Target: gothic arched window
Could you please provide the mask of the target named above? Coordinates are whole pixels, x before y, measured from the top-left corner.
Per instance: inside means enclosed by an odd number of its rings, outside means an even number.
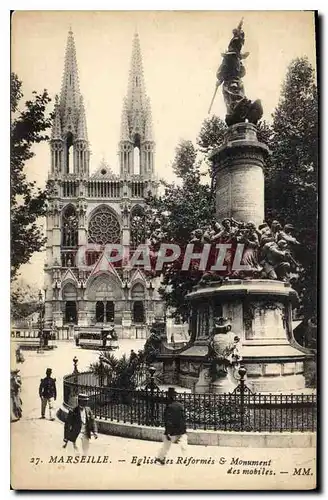
[[[69,173],[73,173],[73,136],[71,132],[70,131],[67,135],[66,140],[66,172]]]
[[[133,322],[136,323],[144,323],[145,321],[145,316],[144,305],[142,301],[135,301],[133,304]]]
[[[111,210],[106,207],[101,207],[93,214],[91,218],[89,223],[88,234],[88,239],[89,243],[94,243],[103,245],[113,243],[111,244],[120,243],[120,226],[116,216],[115,216]]]
[[[146,239],[145,218],[145,214],[143,208],[138,205],[132,209],[130,219],[130,232],[131,246],[134,248],[138,247],[139,244],[144,244]]]
[[[143,300],[145,297],[145,291],[144,286],[140,283],[138,283],[134,285],[131,291],[131,298],[134,300]]]
[[[75,208],[71,204],[63,211],[62,222],[62,246],[67,248],[68,247],[76,247],[78,244],[78,219]]]
[[[136,175],[140,175],[141,171],[141,144],[140,135],[137,133],[134,138],[133,159],[133,163],[134,169],[133,173]]]
[[[140,175],[140,151],[138,147],[136,146],[133,151],[134,159],[134,174],[136,175]]]
[[[104,322],[104,303],[101,301],[97,301],[96,306],[96,322]]]

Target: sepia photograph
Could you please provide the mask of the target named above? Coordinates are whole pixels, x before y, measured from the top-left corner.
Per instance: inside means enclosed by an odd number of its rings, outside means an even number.
[[[199,491],[309,491],[318,488],[317,466],[318,174],[319,159],[317,47],[319,24],[317,11],[121,10],[19,10],[11,12],[10,83],[10,412],[10,484],[12,490]]]

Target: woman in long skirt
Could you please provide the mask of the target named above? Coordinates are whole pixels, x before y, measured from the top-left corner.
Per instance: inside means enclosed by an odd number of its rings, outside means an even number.
[[[12,370],[11,373],[11,421],[13,422],[19,420],[22,416],[22,401],[20,397],[21,385],[21,378],[19,374],[19,370]]]

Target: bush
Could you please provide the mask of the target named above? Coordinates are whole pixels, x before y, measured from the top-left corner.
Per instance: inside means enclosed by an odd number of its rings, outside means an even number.
[[[307,388],[316,388],[316,380],[317,376],[316,371],[316,361],[313,359],[306,359],[304,363],[304,369],[305,383]]]

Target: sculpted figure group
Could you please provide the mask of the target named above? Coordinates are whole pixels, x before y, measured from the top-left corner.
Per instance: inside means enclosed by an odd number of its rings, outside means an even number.
[[[204,229],[197,229],[192,232],[190,243],[194,243],[197,248],[207,243],[214,245],[219,244],[231,244],[231,248],[227,249],[225,257],[224,264],[227,268],[226,276],[234,278],[250,277],[255,278],[262,278],[285,281],[290,281],[291,278],[296,277],[300,267],[294,256],[295,248],[300,244],[292,234],[294,229],[292,225],[287,224],[283,227],[278,221],[274,220],[270,225],[264,221],[258,228],[253,222],[242,223],[232,218],[226,218],[220,223],[216,222],[210,227]],[[242,266],[247,266],[247,269],[237,270],[232,269],[235,251],[238,243],[242,243],[244,247],[242,257],[240,262]],[[203,279],[215,279],[215,273],[207,272]]]
[[[211,375],[212,381],[227,376],[229,367],[238,365],[242,359],[242,357],[239,346],[239,337],[232,332],[230,321],[226,318],[220,317],[218,318],[214,318],[214,325],[208,347],[208,358],[211,362]]]
[[[222,91],[227,111],[226,118],[226,122],[228,126],[238,123],[247,121],[254,124],[262,117],[263,111],[261,101],[257,100],[253,102],[246,97],[242,80],[246,73],[244,65],[242,61],[249,56],[249,52],[242,53],[242,49],[245,42],[245,34],[242,28],[243,22],[242,20],[234,31],[226,52],[222,54],[223,61],[217,71],[216,78],[217,78],[215,91],[209,111],[210,112],[218,87],[222,85]]]

